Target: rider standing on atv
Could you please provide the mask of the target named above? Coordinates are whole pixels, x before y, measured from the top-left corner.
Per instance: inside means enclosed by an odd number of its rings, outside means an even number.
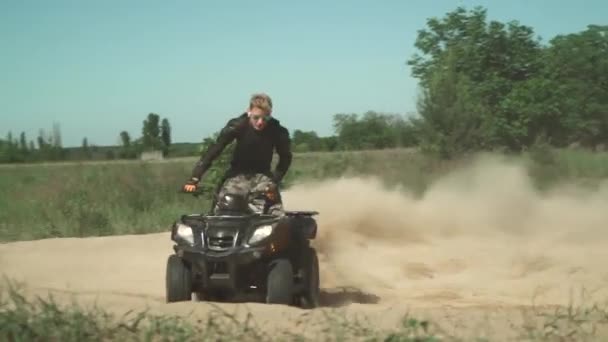
[[[198,183],[214,161],[230,143],[236,140],[236,144],[230,167],[226,172],[216,191],[221,196],[228,192],[244,193],[250,190],[262,190],[269,187],[277,187],[284,177],[292,162],[291,142],[289,131],[281,125],[279,121],[271,116],[272,110],[272,100],[268,95],[261,93],[252,95],[248,111],[235,118],[230,119],[221,131],[217,139],[201,157],[194,167],[192,173],[191,178],[184,186],[184,190],[188,192],[195,191]],[[275,149],[279,157],[279,161],[274,172],[270,171],[273,154]],[[271,207],[271,211],[276,210],[282,211],[281,195],[277,193],[278,203]],[[215,207],[215,201],[211,208]]]

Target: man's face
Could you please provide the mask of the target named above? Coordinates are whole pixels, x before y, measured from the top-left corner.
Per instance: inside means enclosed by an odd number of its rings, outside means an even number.
[[[270,118],[270,114],[265,112],[259,108],[255,107],[254,107],[249,110],[249,120],[254,129],[259,130],[263,130],[267,125],[267,123]]]

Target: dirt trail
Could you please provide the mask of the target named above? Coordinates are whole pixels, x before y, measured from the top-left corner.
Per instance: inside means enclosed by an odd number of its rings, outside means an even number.
[[[506,330],[511,323],[525,320],[517,307],[534,303],[568,305],[571,301],[602,302],[608,297],[608,270],[605,266],[608,254],[608,183],[599,190],[591,192],[565,187],[542,196],[534,191],[523,167],[485,158],[467,169],[454,173],[433,185],[423,198],[416,199],[403,191],[385,189],[372,179],[343,179],[297,186],[283,196],[289,209],[320,210],[317,247],[321,254],[321,271],[324,305],[331,307],[342,307],[346,314],[376,316],[379,326],[396,324],[408,310],[455,325],[464,324],[469,327],[500,325]],[[113,311],[150,308],[156,311],[182,314],[210,312],[212,305],[197,303],[164,304],[164,271],[166,258],[171,249],[168,233],[77,239],[56,239],[0,244],[0,272],[16,280],[24,281],[32,292],[39,293],[50,290],[67,299],[74,295],[86,301],[96,302]],[[310,313],[288,307],[247,304],[247,309],[259,317],[260,324],[273,325],[276,320],[290,325]],[[232,312],[242,307],[237,304],[224,304],[220,307]]]

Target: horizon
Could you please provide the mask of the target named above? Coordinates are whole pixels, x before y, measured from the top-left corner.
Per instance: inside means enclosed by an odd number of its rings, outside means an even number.
[[[320,136],[333,135],[332,118],[334,114],[373,111],[406,115],[416,112],[417,80],[412,77],[406,62],[415,52],[414,44],[418,31],[425,28],[427,18],[443,16],[461,6],[469,10],[480,5],[487,10],[488,20],[516,21],[531,27],[544,45],[556,35],[580,32],[589,25],[606,23],[601,13],[608,13],[608,4],[596,0],[584,2],[562,1],[516,1],[500,4],[490,1],[447,1],[421,2],[387,1],[364,7],[362,1],[314,2],[289,4],[273,1],[254,4],[243,1],[224,2],[213,6],[198,2],[180,2],[181,6],[158,2],[131,2],[127,5],[117,1],[89,4],[65,0],[52,3],[0,3],[0,36],[6,48],[0,67],[3,80],[0,84],[0,139],[4,139],[10,130],[15,138],[24,130],[28,140],[35,140],[40,129],[50,132],[54,122],[60,124],[63,147],[79,147],[86,136],[90,145],[104,146],[117,145],[120,131],[126,130],[134,140],[140,136],[142,123],[151,111],[170,121],[173,143],[198,143],[221,128],[231,118],[243,112],[253,92],[266,92],[273,98],[275,117],[290,130],[315,131]]]

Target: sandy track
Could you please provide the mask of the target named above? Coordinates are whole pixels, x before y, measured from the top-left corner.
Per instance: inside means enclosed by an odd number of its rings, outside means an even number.
[[[491,331],[500,335],[512,324],[522,324],[527,318],[521,308],[527,305],[562,305],[597,302],[607,299],[608,269],[604,266],[608,256],[608,186],[592,193],[566,187],[542,196],[532,191],[524,170],[520,167],[489,160],[443,179],[432,187],[423,198],[416,199],[402,192],[386,190],[372,180],[346,179],[296,187],[284,196],[289,208],[319,210],[320,235],[316,245],[320,253],[323,301],[326,308],[340,308],[346,315],[369,315],[378,327],[396,325],[407,311],[437,320],[450,327],[462,327],[472,333]],[[16,280],[25,282],[32,293],[52,292],[67,300],[75,296],[85,302],[96,303],[115,312],[149,308],[158,312],[203,315],[214,309],[213,305],[202,303],[164,304],[164,277],[166,257],[172,251],[168,233],[77,239],[54,239],[0,244],[0,272]],[[244,306],[240,304],[223,304],[219,307],[232,312],[254,312],[260,324],[270,327],[293,326],[296,321],[320,315],[323,309],[310,312],[294,308],[249,303]]]
[[[419,319],[428,318],[442,322],[444,328],[455,329],[475,335],[485,334],[504,336],[510,324],[522,325],[527,313],[517,306],[503,306],[491,301],[482,306],[454,307],[460,302],[446,289],[444,293],[433,291],[428,294],[395,292],[380,287],[367,293],[358,289],[342,289],[326,260],[323,265],[324,292],[323,296],[324,308],[311,311],[283,306],[247,303],[243,304],[230,304],[184,303],[166,304],[164,300],[164,266],[170,247],[167,233],[156,234],[76,239],[69,238],[10,243],[0,246],[0,268],[4,274],[15,280],[25,283],[28,295],[45,295],[50,293],[61,303],[70,303],[74,300],[85,306],[97,306],[121,316],[131,310],[163,314],[176,314],[194,320],[205,320],[207,315],[217,313],[219,309],[244,321],[248,312],[256,317],[256,323],[266,331],[290,329],[303,332],[323,325],[325,317],[320,310],[338,310],[338,316],[353,319],[369,319],[378,328],[392,328],[398,325],[409,310]]]

